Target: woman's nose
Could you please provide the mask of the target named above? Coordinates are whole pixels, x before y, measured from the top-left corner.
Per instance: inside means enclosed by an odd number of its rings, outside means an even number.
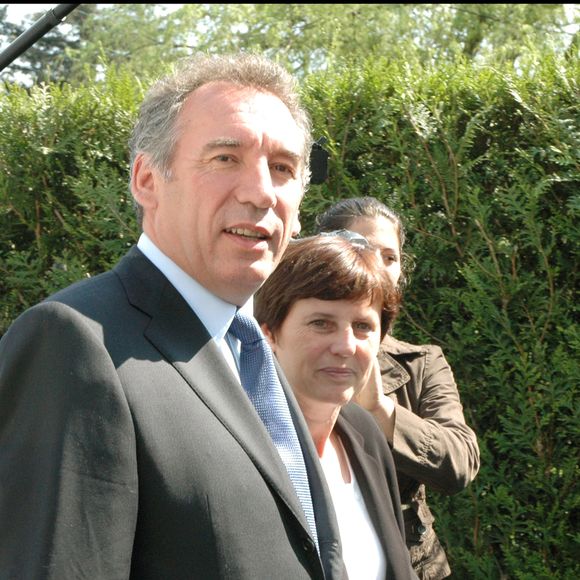
[[[340,356],[346,357],[354,355],[356,348],[356,340],[353,332],[351,328],[349,328],[337,332],[333,339],[331,347],[331,352]]]

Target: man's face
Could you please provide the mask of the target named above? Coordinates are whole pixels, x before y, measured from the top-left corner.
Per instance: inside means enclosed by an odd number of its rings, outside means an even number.
[[[220,82],[202,86],[188,97],[178,118],[180,137],[171,163],[171,180],[165,181],[160,172],[152,168],[146,155],[136,160],[133,178],[133,193],[144,209],[143,229],[159,248],[187,273],[213,293],[228,302],[241,305],[255,292],[276,266],[291,236],[298,228],[298,209],[303,194],[302,169],[303,135],[286,106],[271,94]]]

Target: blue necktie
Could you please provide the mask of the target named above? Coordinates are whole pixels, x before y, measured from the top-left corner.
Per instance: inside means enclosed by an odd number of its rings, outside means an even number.
[[[275,368],[272,352],[254,318],[237,312],[230,327],[230,332],[241,341],[240,368],[240,376],[242,385],[269,433],[281,457],[299,498],[315,542],[318,548],[317,531],[305,463],[300,445],[290,413],[287,401]]]

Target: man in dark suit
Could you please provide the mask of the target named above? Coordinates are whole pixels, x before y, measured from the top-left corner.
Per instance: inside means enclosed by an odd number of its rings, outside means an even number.
[[[279,67],[259,56],[195,57],[149,91],[131,139],[131,189],[142,220],[143,233],[138,243],[111,271],[69,287],[21,315],[0,342],[0,579],[234,579],[245,580],[342,578],[344,571],[335,515],[310,436],[290,388],[281,379],[307,468],[317,533],[313,535],[287,471],[262,422],[240,384],[236,350],[227,331],[238,308],[251,312],[251,296],[275,268],[290,238],[299,229],[298,208],[308,181],[308,156],[312,142],[307,115],[299,105],[293,80]]]

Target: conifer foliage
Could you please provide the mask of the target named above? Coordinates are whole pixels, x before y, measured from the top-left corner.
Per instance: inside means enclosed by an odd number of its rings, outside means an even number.
[[[478,434],[483,461],[477,480],[457,496],[431,495],[437,530],[448,551],[455,578],[580,578],[578,521],[580,497],[578,490],[580,438],[578,296],[578,264],[580,193],[580,65],[577,59],[544,55],[519,68],[510,63],[493,68],[459,60],[436,67],[375,58],[354,66],[336,66],[304,77],[303,94],[314,121],[315,137],[326,136],[330,157],[328,182],[310,187],[300,210],[304,233],[310,232],[316,214],[338,198],[369,194],[399,209],[407,224],[407,250],[414,265],[405,294],[405,306],[393,333],[406,340],[441,344],[454,370],[468,420]],[[71,282],[106,270],[137,240],[138,232],[128,188],[127,139],[144,89],[131,74],[110,70],[102,81],[73,88],[65,84],[36,85],[29,90],[8,83],[0,97],[0,335],[24,309]]]

